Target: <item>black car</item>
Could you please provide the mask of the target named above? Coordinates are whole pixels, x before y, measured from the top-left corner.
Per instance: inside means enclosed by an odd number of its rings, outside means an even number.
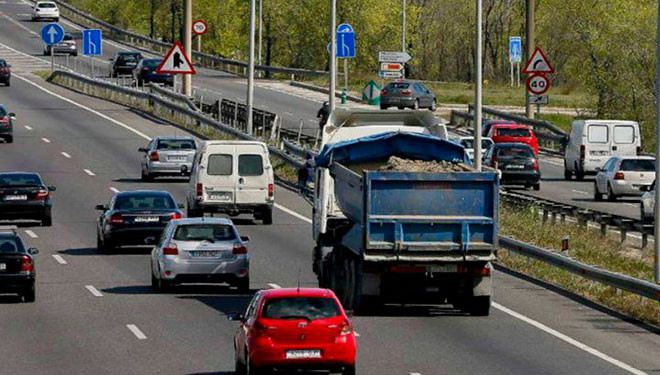
[[[15,293],[22,297],[24,302],[35,302],[36,293],[35,282],[36,278],[35,261],[34,257],[39,251],[35,248],[27,248],[23,241],[17,233],[16,227],[0,227],[0,293]]]
[[[536,190],[540,190],[540,184],[541,174],[539,168],[538,160],[535,158],[533,149],[528,145],[520,143],[499,143],[491,146],[485,154],[483,158],[484,164],[497,169],[501,170],[501,183],[504,185],[522,185],[527,188],[532,187]]]
[[[36,220],[40,221],[42,226],[52,226],[52,218],[51,214],[52,208],[51,192],[56,190],[54,186],[46,186],[39,174],[30,172],[10,172],[6,173],[0,173],[0,220]]]
[[[174,86],[174,78],[173,74],[164,74],[156,73],[156,70],[162,59],[142,59],[133,71],[133,78],[138,87],[150,82],[161,83],[167,86]]]
[[[181,209],[184,205],[177,204],[171,194],[165,191],[142,190],[140,191],[131,191],[119,192],[113,197],[108,205],[97,205],[96,209],[102,211],[97,224],[97,247],[99,251],[108,252],[120,246],[133,245],[146,245],[146,239],[150,237],[159,238],[162,231],[171,219],[180,219],[183,215]]]
[[[11,70],[10,71],[11,66],[4,59],[0,59],[0,83],[2,83],[7,86],[10,86]]]
[[[2,139],[7,143],[13,143],[13,119],[15,119],[15,114],[7,111],[6,107],[0,104],[0,139]]]
[[[117,77],[120,75],[131,75],[133,71],[137,66],[139,62],[143,57],[141,53],[136,51],[122,51],[120,52],[116,52],[110,60],[110,77]]]

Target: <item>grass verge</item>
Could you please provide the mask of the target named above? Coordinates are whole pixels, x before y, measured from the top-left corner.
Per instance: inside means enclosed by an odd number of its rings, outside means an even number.
[[[653,280],[653,266],[650,252],[645,252],[622,245],[616,238],[607,236],[602,237],[597,229],[579,226],[573,223],[543,223],[534,210],[503,206],[500,215],[500,229],[502,234],[554,251],[558,251],[562,238],[568,235],[570,239],[570,256],[581,262],[648,281]],[[660,303],[634,294],[612,288],[506,250],[500,250],[499,261],[502,265],[569,290],[581,296],[648,323],[660,325]]]

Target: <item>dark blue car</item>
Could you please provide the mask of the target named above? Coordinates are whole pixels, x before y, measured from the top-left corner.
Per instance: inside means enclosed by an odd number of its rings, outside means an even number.
[[[163,84],[167,86],[173,86],[174,82],[174,78],[173,74],[160,74],[155,72],[162,59],[142,59],[133,71],[133,77],[138,87],[142,86],[150,82]]]

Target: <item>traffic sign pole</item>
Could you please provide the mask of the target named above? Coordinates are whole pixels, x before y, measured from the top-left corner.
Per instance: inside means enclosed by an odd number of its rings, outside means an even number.
[[[329,97],[329,101],[330,113],[334,112],[335,106],[336,72],[336,57],[337,53],[336,36],[336,0],[331,0],[330,15],[331,19],[330,28],[331,41],[330,42],[330,78]]]
[[[656,284],[660,284],[660,240],[658,237],[660,233],[660,189],[658,177],[658,171],[660,171],[660,85],[660,2],[658,3],[657,28],[656,55],[656,82],[655,86],[656,94],[656,127],[655,131],[656,135],[656,145],[655,149],[656,167],[656,177],[654,211],[654,280]]]
[[[184,36],[184,53],[190,58],[192,55],[192,0],[185,0],[185,13]],[[190,97],[192,93],[192,75],[184,75],[183,79],[182,92],[185,96]]]
[[[248,77],[248,87],[246,105],[247,103],[247,133],[252,136],[253,133],[253,109],[254,87],[254,68],[255,46],[255,21],[256,5],[255,0],[250,0],[250,29],[249,52]]]
[[[51,45],[50,49],[51,65],[51,74],[55,73],[54,72],[54,49]]]
[[[482,58],[482,22],[483,24],[482,0],[476,0],[476,35],[475,62],[476,66],[475,85],[475,110],[474,133],[474,157],[475,167],[478,171],[482,171],[482,144],[481,140],[482,128],[482,86],[483,82],[482,75],[483,71]]]
[[[526,31],[525,35],[526,41],[527,59],[531,59],[535,46],[535,5],[535,0],[526,0]],[[526,92],[525,98],[526,104],[526,117],[534,119],[534,115],[531,103],[529,101],[529,92],[527,89]]]

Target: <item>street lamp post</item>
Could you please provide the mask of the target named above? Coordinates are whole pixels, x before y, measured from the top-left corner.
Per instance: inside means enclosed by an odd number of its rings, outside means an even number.
[[[192,57],[192,0],[185,0],[184,31],[184,44],[185,52],[189,59]],[[184,74],[183,77],[183,86],[182,84],[183,95],[188,97],[192,96],[192,74]]]
[[[335,99],[336,77],[336,56],[337,52],[336,47],[336,0],[331,0],[330,15],[331,19],[330,28],[330,76],[329,99],[330,114],[334,111],[335,107]]]
[[[262,66],[262,38],[263,32],[262,34],[263,24],[263,0],[259,0],[259,26],[258,37],[259,41],[258,46],[258,64]]]
[[[248,73],[248,83],[246,104],[247,108],[247,128],[246,130],[249,135],[253,135],[253,108],[254,86],[254,68],[255,46],[255,26],[256,0],[250,0],[250,31],[249,50]]]
[[[482,60],[482,25],[483,21],[482,16],[482,0],[476,0],[476,15],[475,56],[476,73],[475,78],[475,93],[474,136],[474,140],[473,144],[474,148],[474,157],[475,167],[478,171],[482,171],[482,146],[481,142],[482,116],[482,86],[483,82],[482,75],[483,71]]]

